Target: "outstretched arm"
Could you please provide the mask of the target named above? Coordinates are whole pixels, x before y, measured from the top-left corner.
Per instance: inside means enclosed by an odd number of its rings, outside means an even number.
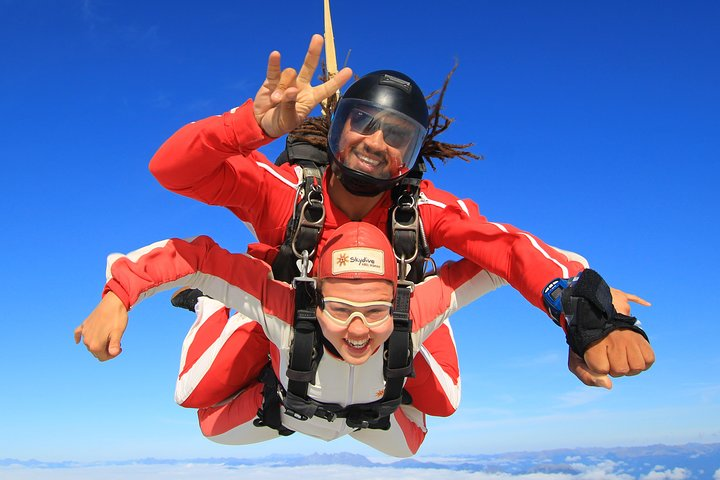
[[[128,310],[141,300],[161,291],[185,285],[200,288],[206,293],[229,306],[244,310],[247,316],[259,322],[264,322],[263,306],[267,301],[275,311],[281,312],[291,301],[292,296],[282,289],[289,290],[289,286],[270,280],[270,267],[261,261],[246,255],[233,254],[223,249],[208,237],[202,236],[189,241],[174,239],[158,242],[124,256],[113,256],[103,299],[96,308],[74,332],[76,344],[83,340],[90,353],[102,361],[116,357],[121,351],[120,341],[127,325]]]

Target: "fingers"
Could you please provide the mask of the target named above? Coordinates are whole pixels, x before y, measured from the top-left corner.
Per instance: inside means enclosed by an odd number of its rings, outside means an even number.
[[[585,362],[590,370],[596,373],[603,374],[608,374],[610,371],[610,366],[607,351],[607,337],[587,349],[583,357]]]
[[[282,72],[279,77],[277,84],[271,96],[272,103],[277,104],[283,101],[287,101],[287,98],[284,98],[287,90],[291,87],[294,87],[297,76],[297,72],[292,68],[285,68]],[[293,97],[292,101],[294,101]]]
[[[274,89],[277,84],[279,80],[281,75],[280,68],[280,60],[281,56],[278,51],[274,51],[269,54],[265,85],[267,88]]]
[[[79,343],[82,337],[82,325],[79,325],[74,331],[74,340],[76,344],[80,344]]]
[[[109,340],[108,345],[107,351],[110,358],[113,358],[117,356],[122,352],[121,343],[122,331],[118,330],[114,330],[116,331],[111,332]]]
[[[309,85],[319,62],[320,57],[324,41],[322,36],[316,33],[311,39],[302,67],[298,76],[298,83],[302,85]]]
[[[568,368],[582,383],[588,386],[592,386],[610,389],[612,388],[612,381],[608,375],[596,373],[589,370],[582,358],[573,352],[569,350],[568,363]]]
[[[325,83],[318,86],[313,89],[314,96],[317,103],[333,95],[345,85],[349,81],[352,76],[352,69],[346,67],[341,70],[333,77]]]
[[[655,360],[654,352],[647,341],[639,333],[625,329],[619,329],[612,332],[587,350],[584,357],[589,369],[595,373],[608,374],[613,377],[637,375],[651,367]]]
[[[644,306],[651,306],[651,303],[640,297],[636,295],[632,294],[626,294],[627,298],[627,300]]]
[[[624,343],[615,342],[608,345],[607,352],[608,373],[613,377],[627,376],[631,374],[632,371],[629,360],[631,355],[636,360],[635,355],[637,352],[633,351],[632,347]]]
[[[631,337],[631,341],[626,348],[627,361],[629,369],[628,375],[636,375],[650,368],[655,361],[654,351],[648,342],[637,333],[635,338]]]

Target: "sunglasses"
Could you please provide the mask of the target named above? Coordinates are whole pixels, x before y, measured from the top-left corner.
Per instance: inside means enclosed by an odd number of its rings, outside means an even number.
[[[395,122],[377,118],[373,115],[365,111],[357,109],[353,109],[349,116],[350,126],[351,130],[362,135],[369,136],[381,129],[385,143],[395,148],[402,148],[408,145],[412,138],[414,130],[413,128],[406,127]]]
[[[320,308],[328,318],[336,324],[343,327],[348,326],[355,317],[360,318],[365,325],[369,328],[374,328],[380,326],[390,318],[392,306],[391,302],[355,302],[348,300],[335,297],[326,297],[321,300]]]

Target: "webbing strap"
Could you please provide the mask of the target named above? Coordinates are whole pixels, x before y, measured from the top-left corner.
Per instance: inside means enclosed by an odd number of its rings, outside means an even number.
[[[388,220],[388,232],[396,258],[399,263],[399,280],[410,280],[417,284],[423,280],[425,261],[430,255],[429,248],[422,227],[422,223],[418,209],[418,201],[420,193],[420,185],[423,173],[426,169],[423,160],[419,158],[415,166],[392,191],[392,196],[394,205],[390,212]]]
[[[291,348],[287,373],[288,379],[288,391],[299,397],[303,397],[307,395],[308,384],[314,382],[318,362],[322,354],[322,347],[319,341],[318,326],[315,309],[316,301],[315,284],[313,280],[296,278],[293,282],[295,286],[295,314],[293,342]]]
[[[270,363],[268,363],[261,372],[259,379],[264,385],[263,390],[263,401],[261,409],[258,410],[257,417],[253,422],[254,426],[259,427],[265,426],[277,430],[280,435],[285,436],[290,435],[295,432],[283,426],[280,414],[280,406],[281,404],[279,392],[279,383]]]
[[[411,285],[399,284],[393,310],[394,329],[386,343],[386,357],[384,373],[386,381],[385,393],[382,399],[400,398],[405,377],[413,375],[412,362],[411,322],[409,315],[410,299],[412,290]]]
[[[307,251],[311,260],[314,256],[324,226],[325,214],[322,190],[322,172],[313,162],[298,159],[296,163],[302,167],[303,173],[303,179],[298,190],[298,200],[291,219],[286,228],[285,239],[272,266],[274,279],[290,283],[299,273],[296,263],[303,251]]]

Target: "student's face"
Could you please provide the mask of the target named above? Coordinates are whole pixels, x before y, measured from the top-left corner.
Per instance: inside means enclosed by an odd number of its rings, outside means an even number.
[[[393,287],[391,283],[383,280],[349,280],[333,278],[322,280],[322,296],[327,300],[325,309],[317,308],[317,315],[323,334],[339,353],[344,361],[354,365],[364,364],[370,357],[389,337],[393,329],[392,315],[387,315],[389,307],[383,303],[391,303],[393,299]],[[340,300],[344,300],[354,303],[371,303],[374,305],[354,306]],[[336,320],[343,320],[350,318],[348,325],[340,325]],[[364,315],[370,327],[362,319],[356,312]]]
[[[408,142],[414,127],[401,118],[390,114],[374,113],[367,112],[356,108],[349,115],[344,126],[340,140],[340,160],[349,168],[372,176],[378,179],[385,179],[394,178],[403,173],[402,158],[408,146]]]

